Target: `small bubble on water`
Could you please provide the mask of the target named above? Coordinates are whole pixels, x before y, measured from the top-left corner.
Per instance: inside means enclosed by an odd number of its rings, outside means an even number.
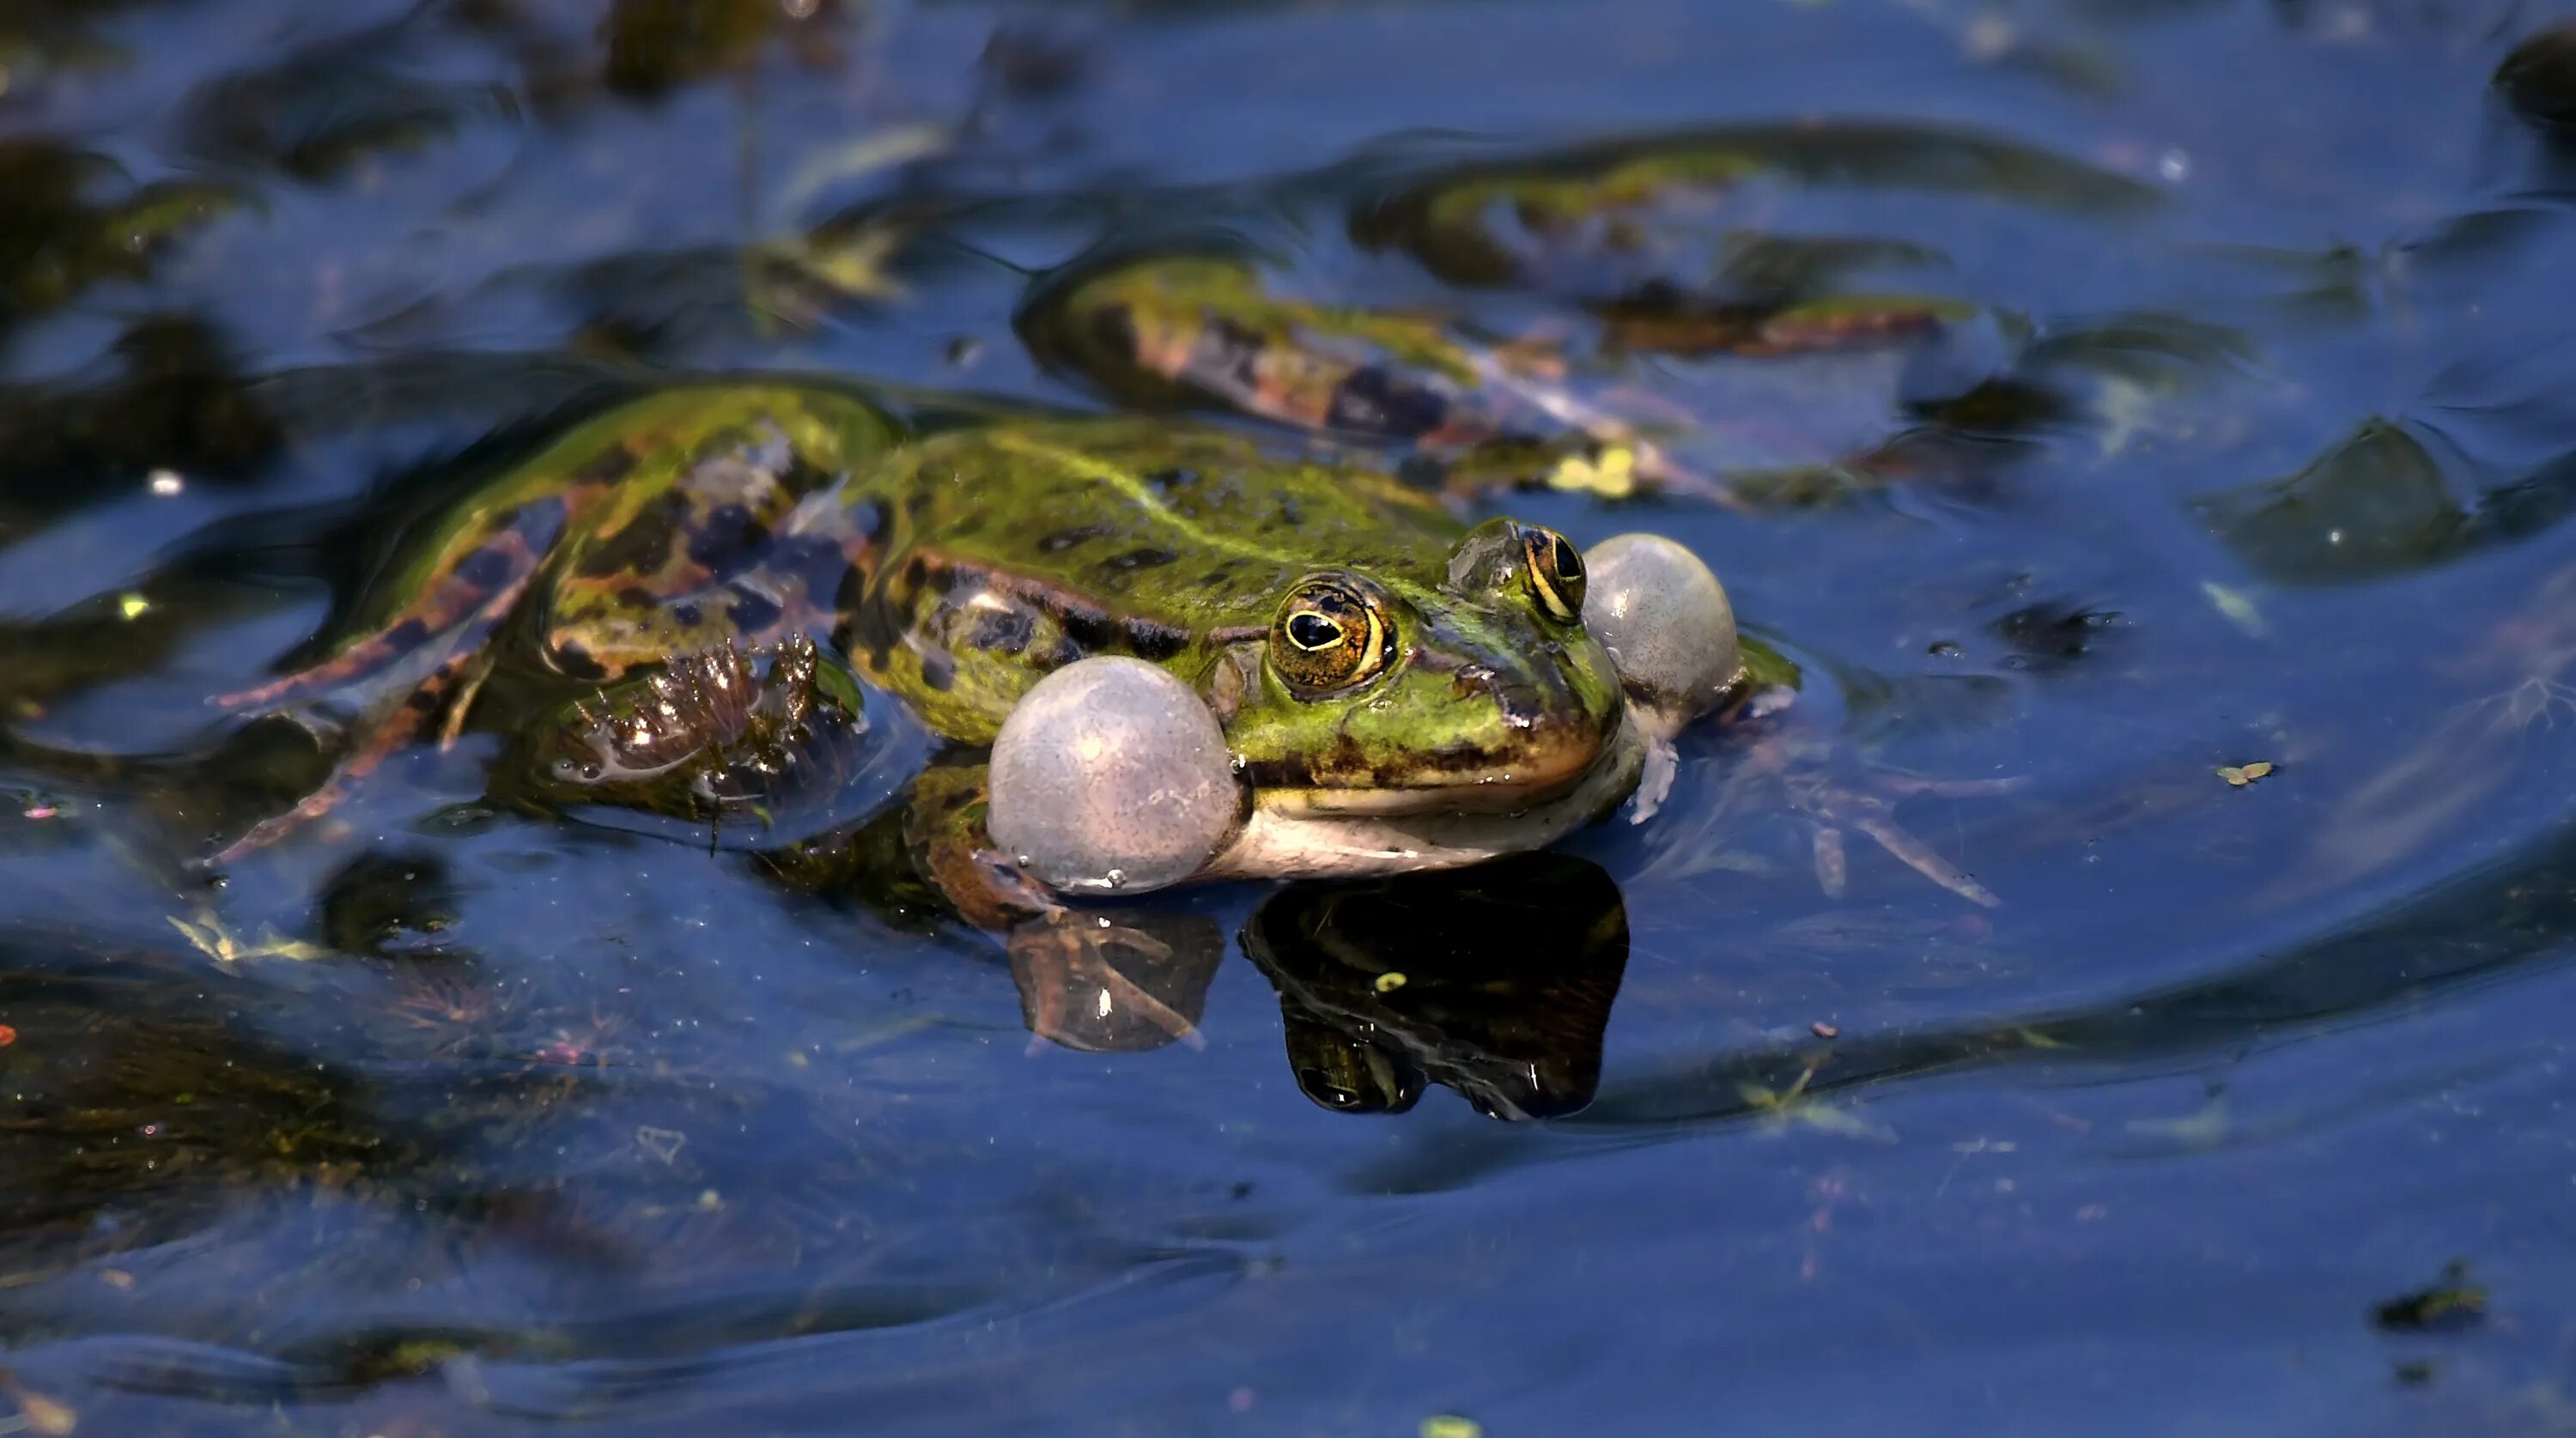
[[[2168,183],[2179,184],[2188,178],[2191,170],[2191,161],[2188,153],[2178,147],[2169,147],[2158,155],[2157,170],[2161,178]]]
[[[158,497],[169,497],[179,495],[184,491],[185,483],[183,476],[174,470],[166,468],[156,468],[148,475],[148,488],[150,493]]]

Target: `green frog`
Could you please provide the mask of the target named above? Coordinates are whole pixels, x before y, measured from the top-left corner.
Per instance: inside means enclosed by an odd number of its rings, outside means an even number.
[[[234,710],[276,708],[402,674],[420,676],[376,705],[323,788],[215,856],[228,863],[327,810],[383,759],[419,737],[460,730],[509,633],[532,635],[536,667],[609,693],[675,660],[743,646],[786,652],[789,674],[812,673],[798,636],[827,636],[863,678],[954,750],[989,747],[1020,698],[1043,677],[1085,658],[1123,655],[1164,669],[1201,699],[1221,731],[1243,794],[1239,827],[1196,877],[1292,878],[1435,867],[1538,846],[1611,808],[1637,785],[1647,747],[1610,654],[1584,623],[1584,557],[1561,533],[1506,518],[1469,526],[1433,496],[1361,463],[1275,457],[1237,433],[1151,420],[1030,418],[907,437],[882,410],[849,393],[797,384],[743,383],[671,389],[592,418],[458,506],[386,588],[362,634],[313,666],[216,702]],[[990,924],[1061,913],[1055,898],[985,836],[981,768],[943,763],[915,784],[908,827],[917,860],[964,915]],[[764,703],[711,704],[709,692],[756,682],[741,665],[690,665],[697,681],[580,712],[607,754],[655,765],[672,729],[742,731]]]
[[[1745,510],[1831,499],[1897,480],[1943,474],[1942,450],[1892,411],[1897,389],[1988,378],[1954,373],[1973,307],[1891,281],[1939,272],[1945,257],[1912,243],[1770,229],[1788,191],[1872,174],[1913,185],[2009,190],[2030,162],[1968,146],[1927,174],[1910,169],[1907,148],[1869,130],[1723,131],[1454,170],[1355,208],[1348,226],[1359,247],[1402,260],[1373,278],[1386,303],[1302,288],[1293,273],[1233,239],[1102,255],[1054,277],[1022,311],[1019,329],[1039,358],[1132,406],[1221,408],[1341,443],[1393,451],[1471,495],[1511,486],[1576,489],[1616,498],[1656,491]],[[1504,292],[1512,298],[1471,317],[1450,301],[1460,291]]]

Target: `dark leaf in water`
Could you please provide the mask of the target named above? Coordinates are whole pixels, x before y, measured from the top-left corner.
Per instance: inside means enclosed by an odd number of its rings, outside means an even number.
[[[461,911],[460,894],[443,861],[433,854],[369,851],[353,859],[322,885],[320,900],[322,936],[334,949],[378,955],[419,953],[437,946],[436,936],[455,922]]]
[[[2432,1332],[2457,1330],[2476,1326],[2486,1317],[2489,1293],[2485,1287],[2469,1282],[2465,1263],[2456,1260],[2446,1266],[2439,1282],[2374,1305],[2372,1312],[2373,1325],[2386,1332]]]
[[[2439,462],[2406,427],[2374,420],[2302,470],[2286,478],[2202,498],[2195,504],[2216,535],[2247,565],[2274,582],[2297,584],[2349,583],[2419,570],[2455,557],[2467,547],[2469,521]]]

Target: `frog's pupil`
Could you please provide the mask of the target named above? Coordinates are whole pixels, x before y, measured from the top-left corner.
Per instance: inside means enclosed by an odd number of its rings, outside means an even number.
[[[1312,612],[1302,612],[1291,616],[1287,626],[1290,639],[1304,650],[1319,650],[1329,648],[1339,643],[1342,637],[1341,627],[1332,621]]]
[[[1552,558],[1558,573],[1569,580],[1580,578],[1583,573],[1582,560],[1565,536],[1555,536]]]

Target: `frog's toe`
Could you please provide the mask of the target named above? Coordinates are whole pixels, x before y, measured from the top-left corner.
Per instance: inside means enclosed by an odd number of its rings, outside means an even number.
[[[1896,823],[1883,815],[1862,815],[1851,822],[1893,856],[1949,891],[1984,907],[2000,907],[2000,898]]]
[[[1954,894],[1985,907],[2000,907],[2000,898],[1898,823],[1893,816],[1892,798],[1924,794],[1949,797],[1967,797],[2007,792],[2022,783],[2018,776],[1982,780],[1945,781],[1887,772],[1870,775],[1866,788],[1832,788],[1816,792],[1804,807],[1813,826],[1815,867],[1820,887],[1832,898],[1844,895],[1849,869],[1841,830],[1847,827],[1865,835],[1892,856]]]
[[[1150,991],[1150,971],[1170,967],[1176,949],[1150,933],[1097,916],[1060,908],[1015,926],[1006,942],[1033,1049],[1043,1041],[1082,1051],[1139,1052],[1178,1042],[1195,1050],[1206,1046],[1193,1018]],[[1149,974],[1148,982],[1139,982],[1129,971]]]

